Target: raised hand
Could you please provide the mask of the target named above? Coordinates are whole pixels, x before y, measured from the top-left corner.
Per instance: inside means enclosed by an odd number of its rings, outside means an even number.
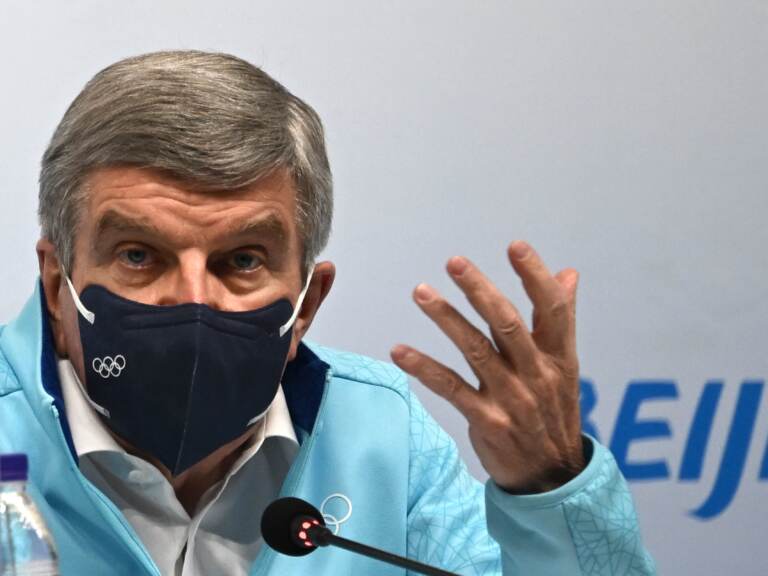
[[[464,257],[450,258],[447,271],[488,326],[490,337],[471,323],[430,286],[421,283],[414,291],[414,300],[462,352],[479,382],[477,387],[470,385],[455,371],[416,349],[403,345],[394,346],[390,354],[398,366],[454,405],[468,421],[471,442],[481,462],[491,477],[501,488],[514,493],[544,492],[560,486],[579,473],[584,467],[579,409],[579,373],[575,337],[575,301],[578,273],[570,268],[552,276],[537,253],[525,242],[514,242],[508,248],[509,259],[534,306],[533,327],[530,331],[516,308],[479,269]]]

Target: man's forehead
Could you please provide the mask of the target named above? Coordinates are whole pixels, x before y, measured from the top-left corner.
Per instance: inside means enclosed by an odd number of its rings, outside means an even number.
[[[88,215],[97,235],[117,231],[133,231],[157,235],[174,222],[216,228],[218,233],[240,235],[252,233],[267,234],[284,239],[294,227],[295,203],[295,190],[291,178],[285,173],[276,173],[261,180],[252,186],[232,191],[203,191],[163,175],[137,169],[110,169],[97,171],[85,182],[89,200]]]
[[[277,169],[259,179],[254,184],[233,189],[220,189],[185,181],[152,169],[127,167],[111,167],[95,170],[86,177],[84,186],[92,202],[108,198],[151,196],[154,195],[185,198],[190,204],[223,202],[240,199],[256,199],[260,197],[295,201],[296,192],[293,179],[287,169]]]

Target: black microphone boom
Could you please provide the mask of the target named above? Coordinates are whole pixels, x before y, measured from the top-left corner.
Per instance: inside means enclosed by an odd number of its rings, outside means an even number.
[[[326,527],[322,514],[309,503],[297,498],[287,497],[273,501],[264,511],[261,522],[262,535],[269,546],[281,553],[296,556],[306,555],[319,547],[334,546],[429,576],[456,576],[458,575],[428,565],[338,536]]]
[[[317,546],[334,546],[369,557],[425,575],[432,576],[457,576],[456,574],[437,568],[379,549],[335,535],[326,526],[313,526],[307,530],[308,536],[312,543]]]

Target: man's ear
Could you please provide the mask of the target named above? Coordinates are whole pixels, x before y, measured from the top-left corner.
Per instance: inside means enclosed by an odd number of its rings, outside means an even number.
[[[36,248],[39,266],[39,270],[46,302],[56,350],[57,354],[61,357],[66,357],[66,340],[64,335],[62,298],[61,296],[64,279],[61,270],[60,263],[53,244],[45,238],[41,238],[37,243]]]
[[[325,261],[316,264],[315,268],[300,311],[293,326],[292,339],[287,361],[293,360],[300,342],[308,330],[320,306],[330,291],[334,281],[336,272],[335,265],[329,261]]]

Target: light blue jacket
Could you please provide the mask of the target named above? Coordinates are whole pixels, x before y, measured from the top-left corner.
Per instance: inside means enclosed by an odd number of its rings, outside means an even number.
[[[283,386],[301,448],[282,488],[282,494],[306,499],[318,506],[331,494],[343,494],[352,504],[352,513],[340,526],[339,534],[463,574],[552,575],[653,575],[654,563],[642,545],[631,495],[609,451],[592,440],[588,467],[575,479],[552,493],[517,497],[505,493],[489,481],[484,488],[468,474],[450,437],[438,426],[409,391],[405,375],[394,366],[353,354],[302,344],[296,359],[287,366]],[[0,329],[0,452],[24,452],[29,455],[31,471],[29,488],[53,532],[64,576],[119,575],[134,576],[159,574],[145,547],[119,510],[80,473],[66,421],[48,320],[39,287],[16,320]],[[405,571],[338,549],[321,549],[308,556],[296,558],[279,555],[264,544],[252,568],[251,575],[402,575]],[[327,503],[325,512],[342,519],[347,510],[343,500],[336,498]]]

